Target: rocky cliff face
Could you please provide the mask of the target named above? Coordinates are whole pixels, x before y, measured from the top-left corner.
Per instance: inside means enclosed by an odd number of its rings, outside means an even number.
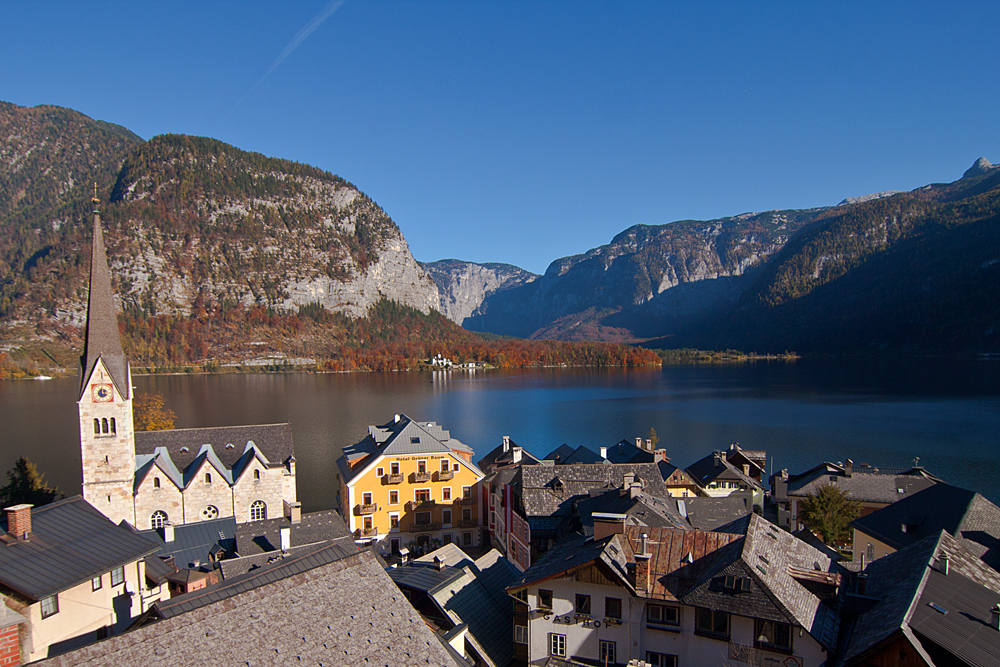
[[[583,254],[553,261],[542,278],[528,284],[488,296],[477,312],[466,321],[466,326],[478,330],[529,337],[628,339],[628,331],[644,330],[657,331],[669,321],[679,328],[737,297],[745,282],[737,279],[780,249],[792,235],[815,219],[824,209],[755,212],[712,221],[683,221],[659,226],[637,225],[616,236],[610,243]],[[682,297],[675,299],[663,295],[683,285],[705,287],[686,289]]]
[[[421,263],[437,286],[439,294],[438,308],[444,315],[457,324],[461,324],[476,312],[485,298],[497,292],[520,286],[534,281],[538,276],[513,265],[498,263],[480,264],[450,259]]]

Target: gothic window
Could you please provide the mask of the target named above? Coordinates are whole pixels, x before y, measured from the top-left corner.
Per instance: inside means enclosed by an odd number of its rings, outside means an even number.
[[[210,473],[205,473],[204,479],[205,483],[206,483],[210,484],[212,480],[211,475]]]
[[[254,470],[254,474],[253,476],[254,480],[260,480],[260,472],[259,468]]]
[[[95,418],[94,421],[94,434],[99,436],[100,432],[100,423],[99,419]]]
[[[154,488],[160,488],[161,484],[160,483],[160,478],[156,477],[155,477],[153,481],[153,484]]]
[[[209,505],[201,511],[201,516],[202,520],[211,520],[217,518],[219,514],[219,511],[217,507]]]
[[[116,434],[116,421],[114,417],[110,418],[110,433],[112,434]]]
[[[151,516],[150,522],[153,529],[157,529],[165,526],[168,520],[168,516],[165,512],[161,510],[156,510]]]
[[[106,435],[109,431],[109,426],[107,418],[103,418],[101,423],[102,425],[102,433]]]
[[[252,521],[266,520],[266,506],[263,501],[257,500],[250,505],[249,520]]]

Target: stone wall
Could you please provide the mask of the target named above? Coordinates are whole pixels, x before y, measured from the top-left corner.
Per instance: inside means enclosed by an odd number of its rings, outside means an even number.
[[[274,518],[284,515],[284,500],[295,502],[295,497],[288,498],[284,497],[283,493],[287,471],[284,466],[272,467],[266,467],[256,460],[244,471],[232,489],[234,510],[237,523],[243,523],[249,520],[250,505],[257,500],[263,500],[266,505],[266,518]],[[254,470],[260,470],[260,479],[255,479]]]
[[[143,530],[151,528],[151,517],[154,511],[161,510],[167,513],[169,521],[175,525],[185,523],[184,501],[181,490],[177,488],[171,479],[157,467],[154,467],[141,483],[134,499],[135,514],[134,525],[137,529]],[[155,485],[155,479],[159,479],[159,489]]]

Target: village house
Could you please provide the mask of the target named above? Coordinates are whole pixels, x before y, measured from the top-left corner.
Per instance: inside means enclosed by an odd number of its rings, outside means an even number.
[[[338,462],[338,480],[341,510],[346,524],[360,546],[385,541],[380,547],[391,554],[413,542],[415,546],[430,547],[435,544],[457,543],[464,547],[478,548],[481,543],[482,512],[480,498],[480,482],[484,475],[472,462],[473,450],[434,422],[417,422],[404,415],[396,415],[392,421],[381,426],[370,426],[368,435],[359,443],[345,448]]]
[[[659,461],[657,464],[665,485],[670,496],[680,498],[698,497],[700,488],[697,482],[681,468],[675,466],[668,461]]]
[[[31,662],[119,633],[156,601],[170,596],[165,586],[147,582],[144,559],[158,549],[156,545],[125,527],[115,525],[82,498],[77,496],[37,508],[24,504],[7,508],[0,538],[0,591],[8,607],[25,619],[17,633],[19,660]]]
[[[1000,571],[1000,508],[976,492],[950,485],[942,482],[915,493],[881,509],[860,517],[851,523],[853,534],[853,562],[858,563],[870,562],[904,548],[930,535],[934,535],[943,530],[962,543],[967,551],[974,554],[996,570]]]
[[[819,667],[825,664],[837,645],[839,619],[833,604],[841,578],[835,563],[820,552],[756,515],[750,515],[718,532],[630,526],[612,516],[596,522],[593,536],[570,536],[556,545],[507,589],[521,602],[515,609],[514,633],[517,664],[544,664],[545,659],[574,661],[599,665],[641,660],[656,667],[695,665],[742,666],[750,663]]]
[[[856,467],[849,458],[844,465],[826,462],[797,475],[789,475],[786,469],[772,476],[770,480],[772,499],[776,506],[778,517],[778,525],[793,532],[805,527],[799,519],[799,504],[808,497],[815,496],[821,486],[832,485],[842,490],[850,498],[860,503],[860,516],[864,516],[942,481],[921,467],[903,468],[881,468],[863,464]]]
[[[123,520],[140,530],[227,517],[243,522],[290,514],[297,504],[295,464],[290,427],[286,424],[174,430],[136,433],[133,427],[133,390],[130,364],[123,351],[99,212],[95,210],[85,345],[81,359],[82,377],[78,401],[80,426],[83,497],[116,524]]]
[[[727,497],[733,495],[750,495],[754,507],[763,508],[764,490],[762,483],[754,477],[755,472],[759,478],[759,469],[751,462],[742,463],[739,467],[727,459],[727,452],[714,452],[684,469],[688,476],[698,484],[698,495],[710,497]],[[728,454],[742,454],[731,450]]]

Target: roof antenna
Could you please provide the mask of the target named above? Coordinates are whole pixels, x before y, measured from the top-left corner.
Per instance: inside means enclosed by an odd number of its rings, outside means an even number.
[[[94,182],[94,194],[91,200],[93,204],[97,204],[101,202],[97,196],[97,184],[98,183]]]
[[[915,468],[919,468],[919,463],[920,457],[918,456],[914,458],[913,463],[913,467]]]

